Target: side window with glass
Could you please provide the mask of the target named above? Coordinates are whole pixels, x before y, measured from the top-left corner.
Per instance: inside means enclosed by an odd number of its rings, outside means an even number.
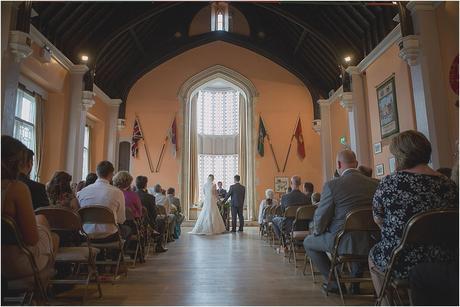
[[[15,113],[14,132],[14,137],[19,140],[31,150],[35,152],[36,134],[36,129],[35,125],[36,119],[36,102],[35,97],[31,94],[22,89],[17,89],[17,100]],[[30,177],[35,180],[36,177],[36,171],[35,167],[36,163],[34,163],[34,166],[31,172]]]

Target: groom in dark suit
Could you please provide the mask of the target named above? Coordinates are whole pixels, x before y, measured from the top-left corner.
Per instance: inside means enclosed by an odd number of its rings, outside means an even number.
[[[238,231],[243,231],[244,221],[243,213],[243,209],[245,194],[245,187],[239,183],[240,181],[240,176],[235,174],[234,178],[235,184],[231,185],[229,190],[226,196],[223,201],[224,204],[230,196],[231,198],[232,222],[232,232],[236,232],[236,220],[237,214],[239,219],[239,227]]]

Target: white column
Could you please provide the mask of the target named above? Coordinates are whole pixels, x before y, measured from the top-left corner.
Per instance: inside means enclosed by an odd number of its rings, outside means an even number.
[[[67,139],[67,152],[66,169],[72,176],[75,182],[81,181],[83,161],[83,152],[84,132],[86,121],[87,111],[94,103],[93,96],[93,92],[83,91],[83,76],[88,71],[88,67],[85,65],[74,65],[70,71],[70,98],[69,119],[69,123]]]
[[[323,182],[330,180],[333,175],[334,171],[334,157],[332,157],[331,117],[330,110],[330,106],[332,103],[332,101],[322,99],[317,101],[320,106],[321,121],[320,124],[321,148],[323,168]]]
[[[368,137],[369,127],[367,121],[366,104],[363,77],[357,66],[351,66],[347,68],[347,72],[351,75],[352,81],[352,85],[351,92],[343,92],[340,98],[340,103],[348,112],[349,131],[350,139],[350,148],[356,153],[358,162],[363,165],[370,166],[369,143],[369,135]]]
[[[107,160],[112,162],[114,166],[117,166],[118,140],[118,121],[119,107],[122,102],[122,99],[111,99],[109,107],[108,117],[107,145]]]
[[[408,36],[401,38],[399,42],[400,50],[400,57],[407,61],[410,66],[416,118],[417,130],[425,134],[430,141],[432,146],[432,164],[434,168],[451,166],[453,163],[452,149],[454,144],[449,144],[450,136],[448,110],[447,105],[448,101],[443,84],[441,54],[439,44],[439,36],[437,28],[436,15],[435,8],[432,2],[411,2],[406,6],[411,10],[414,29],[416,35]]]
[[[8,34],[8,47],[2,54],[2,87],[1,92],[2,114],[2,134],[13,135],[14,129],[14,123],[17,93],[18,83],[20,72],[20,67],[22,60],[29,56],[32,52],[31,45],[31,39],[29,34],[21,31],[10,31]]]

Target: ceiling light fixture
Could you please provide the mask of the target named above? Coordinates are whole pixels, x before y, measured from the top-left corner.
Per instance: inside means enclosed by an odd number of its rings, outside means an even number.
[[[351,57],[350,56],[346,56],[344,59],[346,63],[347,63],[351,61]]]
[[[87,62],[89,59],[90,58],[86,55],[82,55],[81,58],[82,61]]]

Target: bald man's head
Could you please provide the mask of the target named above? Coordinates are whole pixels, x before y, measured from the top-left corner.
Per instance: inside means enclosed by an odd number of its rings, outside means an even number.
[[[353,151],[349,150],[343,150],[337,154],[337,168],[340,175],[342,175],[343,171],[350,168],[355,168],[359,165],[358,164],[355,153]]]
[[[291,177],[291,187],[293,190],[297,190],[299,189],[301,184],[301,180],[300,176],[294,175],[295,176]]]

